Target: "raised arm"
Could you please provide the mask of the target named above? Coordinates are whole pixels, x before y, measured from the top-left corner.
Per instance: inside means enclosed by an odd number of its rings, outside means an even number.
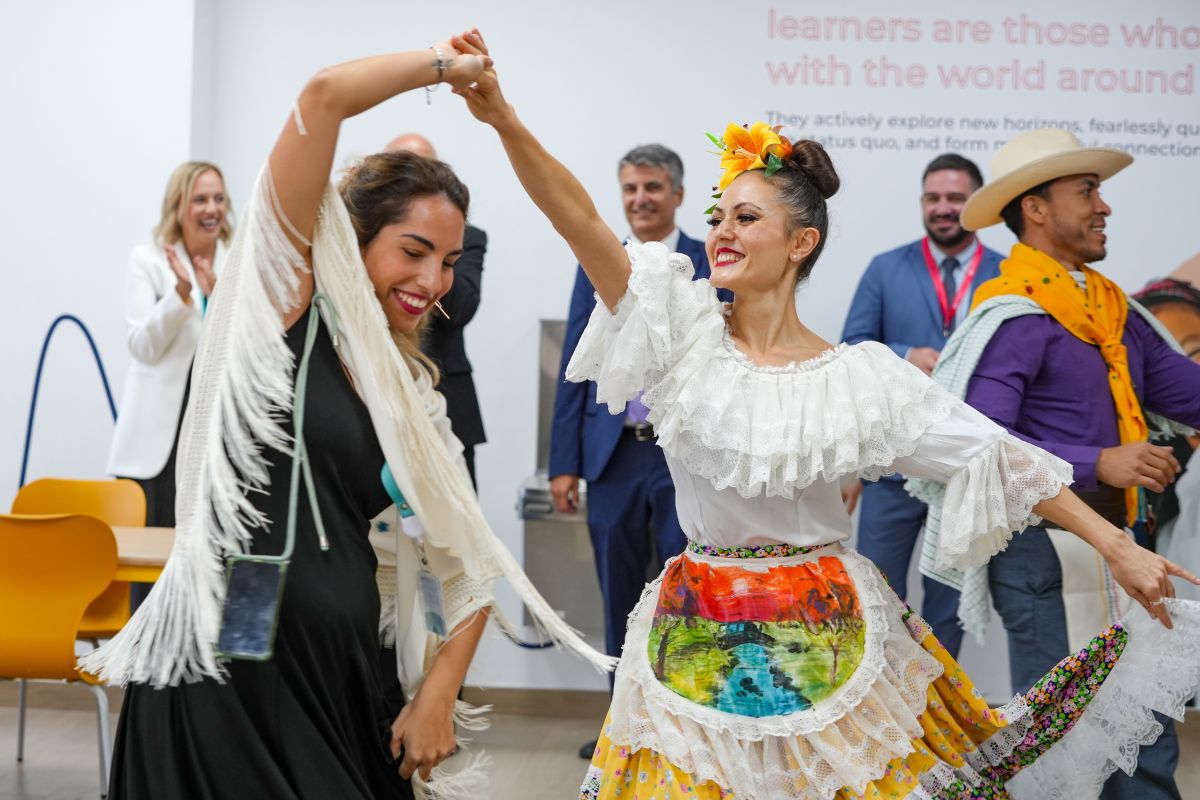
[[[626,291],[631,270],[629,260],[619,239],[603,221],[586,191],[570,171],[550,155],[518,118],[514,109],[503,96],[494,70],[487,69],[473,86],[455,91],[465,98],[472,115],[495,128],[517,176],[529,196],[569,245],[603,302],[612,310]],[[487,56],[487,48],[478,31],[474,30],[451,40],[454,46],[465,53]]]
[[[331,172],[341,122],[404,92],[444,81],[456,87],[467,86],[480,74],[488,60],[481,56],[460,54],[448,41],[423,50],[370,57],[323,69],[311,78],[297,99],[294,113],[288,119],[270,155],[269,164],[281,210],[285,218],[280,222],[294,246],[311,262],[310,244],[318,212]],[[300,274],[301,302],[284,320],[288,327],[302,315],[311,301],[314,283],[310,271]]]

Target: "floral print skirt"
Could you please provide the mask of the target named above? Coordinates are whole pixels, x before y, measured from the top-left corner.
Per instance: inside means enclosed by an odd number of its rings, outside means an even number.
[[[860,665],[864,651],[864,612],[854,581],[836,554],[748,573],[735,564],[715,566],[683,557],[670,563],[654,590],[653,614],[642,654],[631,653],[627,641],[625,658],[642,658],[661,686],[702,710],[757,719],[796,713],[837,694]],[[940,674],[926,685],[923,710],[916,714],[920,733],[894,748],[897,754],[864,785],[828,789],[803,778],[775,780],[749,800],[790,797],[844,800],[944,799],[956,800],[1055,796],[1056,768],[1030,778],[1022,788],[1017,776],[1063,739],[1086,713],[1130,644],[1129,625],[1117,624],[1094,638],[1084,649],[1062,661],[1027,692],[1002,708],[990,708],[954,659],[943,648],[924,621],[891,595],[910,637],[940,668]],[[617,700],[602,729],[580,796],[582,800],[726,800],[748,796],[680,767],[655,747],[635,746],[613,731]],[[1145,701],[1122,689],[1110,698],[1096,725],[1103,737],[1117,738],[1116,749],[1126,751],[1156,738],[1150,707],[1172,713],[1171,703]],[[1096,788],[1115,767],[1133,768],[1119,758],[1063,753],[1076,762],[1067,771],[1076,782],[1082,769]],[[1172,605],[1184,650],[1194,654],[1200,627],[1200,604]],[[1180,706],[1200,676],[1181,665],[1176,690],[1162,686],[1156,695],[1178,697]],[[1171,634],[1152,630],[1147,616],[1142,641]],[[825,730],[799,733],[801,737],[822,737]],[[1082,731],[1075,747],[1090,748]],[[1114,730],[1127,716],[1130,730]],[[1162,643],[1147,642],[1161,653]]]

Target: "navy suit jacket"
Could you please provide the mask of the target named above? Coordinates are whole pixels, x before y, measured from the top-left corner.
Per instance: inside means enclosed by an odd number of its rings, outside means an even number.
[[[869,340],[883,342],[903,359],[911,347],[928,347],[941,351],[946,343],[941,308],[922,251],[922,239],[873,258],[862,277],[851,304],[842,337],[845,342],[855,344]],[[985,247],[982,259],[972,282],[972,293],[986,281],[998,276],[1002,255]],[[965,252],[973,255],[973,248]]]
[[[842,337],[845,342],[853,344],[869,340],[883,342],[903,359],[911,347],[929,347],[941,352],[946,342],[941,308],[922,250],[922,240],[918,240],[873,258],[861,279],[851,304]],[[985,247],[981,261],[972,282],[972,294],[984,282],[998,276],[1002,255]],[[903,476],[888,476],[893,480],[903,480]]]
[[[596,386],[594,382],[573,383],[565,381],[565,371],[596,304],[595,289],[582,268],[578,268],[565,332],[552,424],[548,470],[550,477],[564,474],[577,475],[588,481],[598,478],[607,465],[621,436],[625,414],[609,414],[607,408],[596,403]],[[687,237],[681,230],[676,252],[689,256],[694,266],[696,278],[709,278],[710,270],[703,243]]]

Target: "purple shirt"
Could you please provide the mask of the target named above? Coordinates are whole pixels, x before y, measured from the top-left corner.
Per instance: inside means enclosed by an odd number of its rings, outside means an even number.
[[[968,385],[966,402],[1015,435],[1066,460],[1074,467],[1075,487],[1085,490],[1097,489],[1096,463],[1101,449],[1120,445],[1114,402],[1108,386],[1108,372],[1098,347],[1077,339],[1049,315],[1035,314],[1004,321],[988,344]],[[1133,384],[1144,411],[1155,413],[1200,428],[1200,366],[1175,351],[1131,308],[1123,335]]]

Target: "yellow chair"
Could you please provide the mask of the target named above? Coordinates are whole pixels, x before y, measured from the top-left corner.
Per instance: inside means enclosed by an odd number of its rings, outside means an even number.
[[[103,689],[78,670],[75,652],[78,626],[86,608],[111,583],[117,567],[117,547],[111,528],[100,520],[84,515],[69,514],[38,516],[0,515],[0,677],[11,679],[33,679],[83,681],[97,702],[101,796],[106,796],[111,751],[108,698]],[[22,702],[18,720],[18,761],[23,760],[25,715],[23,682]]]
[[[146,522],[146,498],[140,485],[130,479],[102,480],[85,480],[45,478],[27,484],[19,490],[12,506],[12,514],[83,514],[97,518],[110,526],[143,527]],[[83,639],[110,638],[128,622],[130,615],[130,586],[127,581],[114,582],[89,606],[79,627],[79,637]]]

